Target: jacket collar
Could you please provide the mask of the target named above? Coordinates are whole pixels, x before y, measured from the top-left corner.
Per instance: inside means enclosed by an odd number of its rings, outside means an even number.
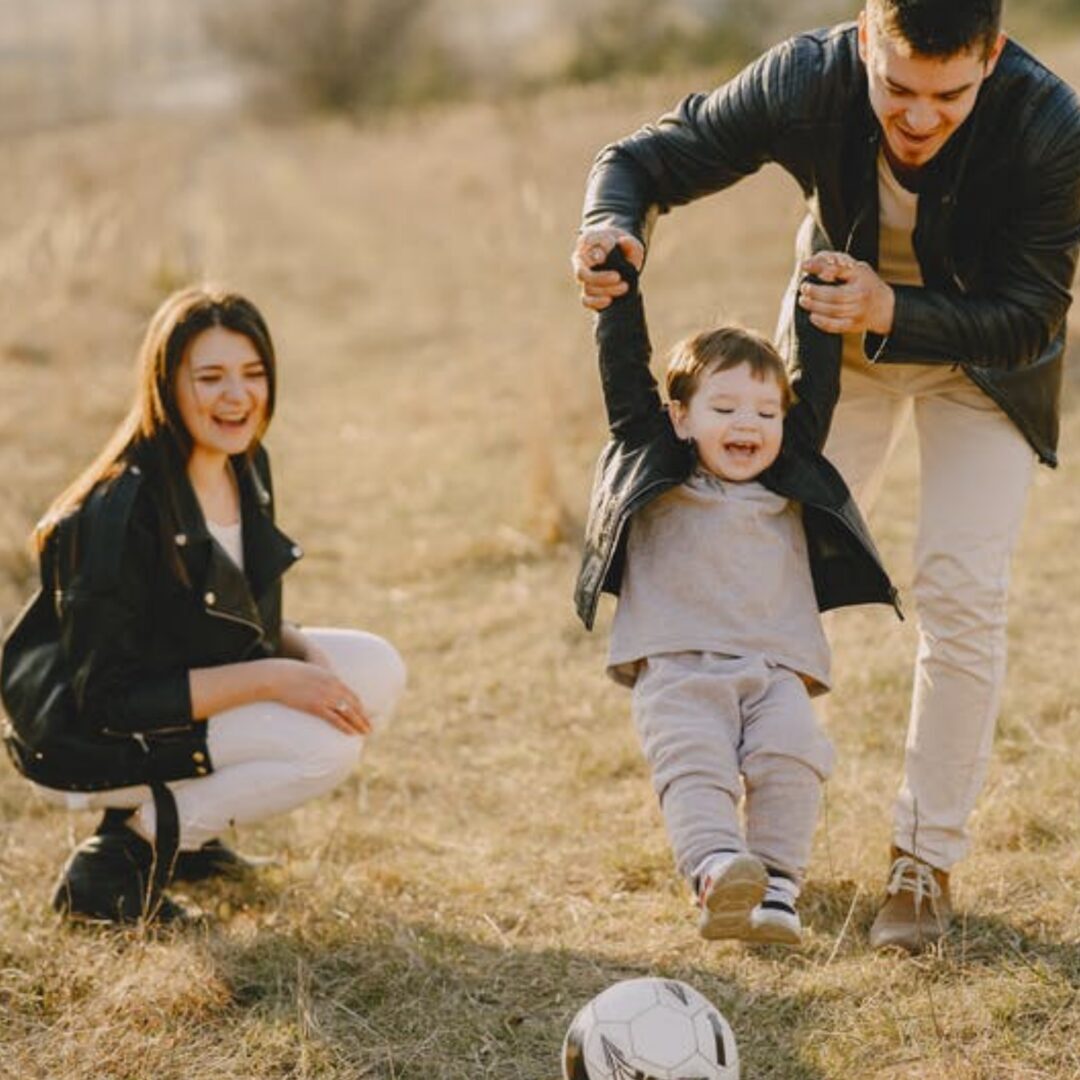
[[[213,595],[218,605],[247,610],[254,608],[258,599],[302,554],[300,547],[274,525],[269,484],[260,474],[256,462],[266,465],[263,458],[249,459],[245,454],[230,458],[239,489],[245,566],[242,571],[212,537],[192,486],[184,473],[177,487],[178,526],[174,541],[194,587],[201,590],[205,596]]]

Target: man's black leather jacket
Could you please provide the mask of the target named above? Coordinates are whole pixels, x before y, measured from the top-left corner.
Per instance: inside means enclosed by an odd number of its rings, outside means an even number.
[[[597,316],[600,370],[611,435],[597,465],[587,524],[583,557],[575,591],[576,610],[587,628],[592,629],[601,590],[617,594],[622,577],[628,524],[633,514],[664,492],[687,479],[696,463],[692,443],[677,437],[649,368],[651,349],[635,270],[616,250],[607,265],[619,269],[632,288]],[[776,493],[801,503],[811,571],[820,610],[847,605],[878,602],[892,604],[899,614],[896,592],[882,566],[872,538],[839,472],[820,454],[839,392],[839,358],[831,347],[830,336],[814,328],[801,308],[795,315],[793,338],[803,374],[796,385],[798,400],[785,418],[783,443],[777,460],[759,479]]]
[[[893,330],[886,339],[867,334],[866,353],[875,362],[957,363],[1011,418],[1044,463],[1056,464],[1066,316],[1080,241],[1080,105],[1072,89],[1011,40],[982,86],[973,112],[925,168],[913,241],[925,286],[897,286]],[[881,131],[869,105],[866,71],[858,55],[856,29],[850,24],[794,37],[770,50],[730,82],[710,94],[689,96],[668,116],[600,152],[590,177],[583,215],[584,225],[612,224],[645,240],[654,214],[727,187],[769,162],[776,162],[797,180],[810,211],[798,238],[798,260],[822,249],[844,250],[876,267],[878,260],[877,158]]]

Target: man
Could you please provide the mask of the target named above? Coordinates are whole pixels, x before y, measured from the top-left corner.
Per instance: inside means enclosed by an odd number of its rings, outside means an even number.
[[[842,349],[842,390],[826,450],[868,512],[903,424],[915,415],[922,467],[914,584],[919,637],[903,782],[895,805],[892,859],[886,894],[871,931],[871,944],[918,950],[942,936],[950,921],[949,871],[968,851],[967,822],[984,781],[1004,676],[1006,595],[1009,567],[1035,460],[1055,465],[1065,328],[1080,237],[1080,106],[1068,86],[1000,32],[1002,0],[868,0],[856,23],[796,37],[775,47],[712,95],[690,95],[672,114],[601,152],[589,178],[581,232],[571,257],[587,306],[599,311],[625,288],[613,273],[596,269],[616,243],[640,269],[654,215],[731,185],[772,160],[798,181],[810,211],[798,235],[797,301]]]

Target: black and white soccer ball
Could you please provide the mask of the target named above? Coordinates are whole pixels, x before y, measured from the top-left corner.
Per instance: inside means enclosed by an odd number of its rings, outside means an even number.
[[[627,980],[614,984],[587,1003],[573,1019],[563,1044],[563,1075],[566,1080],[739,1080],[739,1061],[734,1035],[724,1016],[699,992],[679,980],[648,977]]]

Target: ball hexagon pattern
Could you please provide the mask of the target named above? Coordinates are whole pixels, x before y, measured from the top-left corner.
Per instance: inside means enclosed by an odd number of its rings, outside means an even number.
[[[727,1021],[711,1003],[692,987],[676,979],[647,978],[625,980],[609,987],[586,1004],[573,1019],[563,1044],[563,1073],[565,1080],[739,1080],[739,1067],[736,1043]]]

